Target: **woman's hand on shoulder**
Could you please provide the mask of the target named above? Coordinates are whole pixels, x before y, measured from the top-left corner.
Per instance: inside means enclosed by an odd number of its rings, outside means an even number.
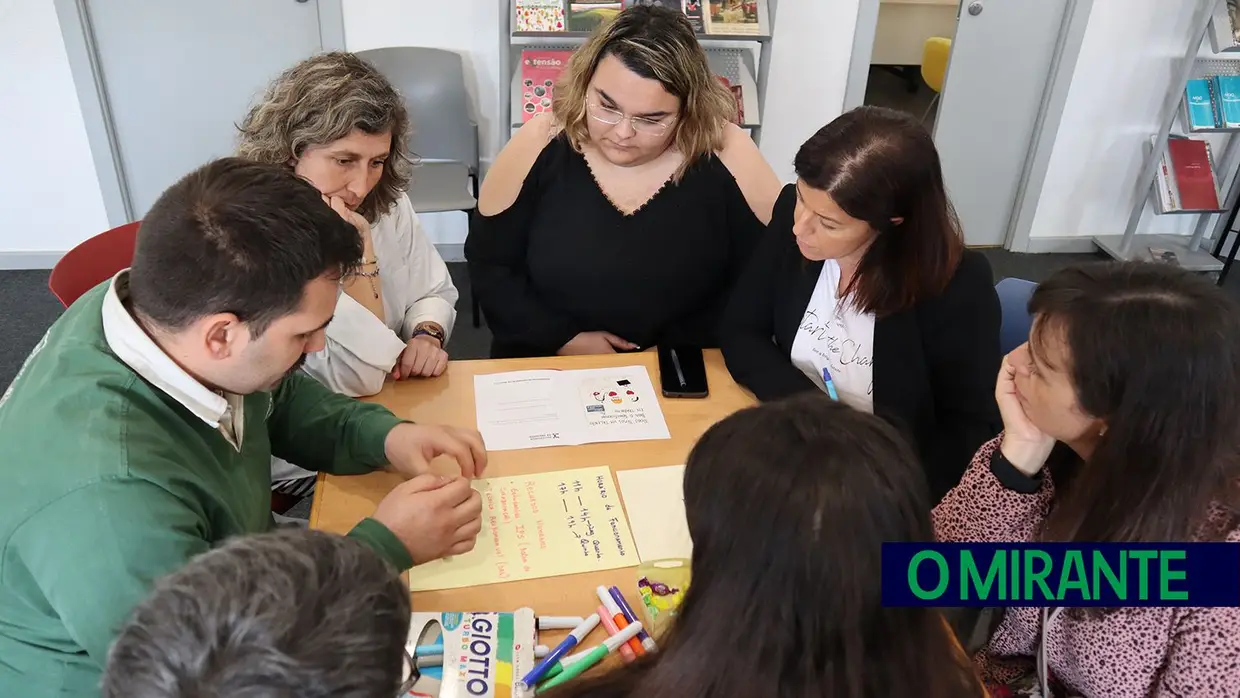
[[[773,207],[781,191],[782,186],[777,176],[747,132],[735,124],[728,124],[725,128],[723,149],[717,155],[733,177],[755,215],[764,225],[770,222]]]
[[[485,216],[491,216],[503,212],[515,202],[522,188],[525,178],[543,150],[560,130],[548,112],[531,117],[510,139],[497,156],[482,182],[479,194],[478,211]]]

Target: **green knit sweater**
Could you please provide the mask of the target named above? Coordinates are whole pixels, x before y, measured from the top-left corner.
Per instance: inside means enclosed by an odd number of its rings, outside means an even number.
[[[0,696],[30,698],[96,695],[109,644],[133,607],[147,594],[154,580],[230,537],[270,529],[270,459],[273,454],[312,469],[339,474],[365,473],[385,463],[384,437],[400,421],[384,408],[336,395],[300,372],[287,378],[274,392],[248,395],[244,405],[244,439],[239,452],[219,432],[139,376],[109,350],[100,316],[106,282],[75,303],[48,331],[0,403]],[[409,554],[390,530],[369,518],[348,534],[367,542],[401,570],[412,565]]]

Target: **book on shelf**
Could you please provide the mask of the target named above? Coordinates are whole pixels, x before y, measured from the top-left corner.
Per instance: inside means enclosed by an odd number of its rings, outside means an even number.
[[[576,32],[590,32],[615,18],[623,8],[623,3],[619,1],[597,0],[581,0],[575,1],[569,0],[568,4],[567,21],[568,30]]]
[[[516,0],[516,21],[513,29],[518,32],[552,32],[563,31],[587,33],[612,20],[623,9],[634,6],[659,6],[683,13],[687,18],[698,36],[721,35],[754,36],[761,34],[758,0]]]
[[[1216,111],[1217,126],[1227,128],[1240,128],[1240,76],[1222,75],[1211,76],[1212,85],[1217,104]]]
[[[735,102],[736,110],[733,122],[738,125],[743,125],[745,122],[742,85],[736,84],[732,84],[728,78],[724,76],[716,76],[718,79],[731,93]]]
[[[707,5],[705,14],[706,34],[745,35],[757,35],[761,33],[758,11],[758,0],[705,0]]]
[[[1166,213],[1182,211],[1214,211],[1220,208],[1219,188],[1210,145],[1206,141],[1174,136],[1168,139],[1164,150],[1161,154],[1156,173],[1156,189],[1159,196],[1160,212]]]
[[[565,50],[544,50],[526,49],[521,52],[521,106],[522,122],[526,122],[538,114],[551,111],[553,101],[555,84],[571,57],[573,51]]]
[[[1199,78],[1187,80],[1185,92],[1185,103],[1188,127],[1192,130],[1209,129],[1218,128],[1219,124],[1216,107],[1217,103],[1212,78]]]
[[[547,32],[564,31],[565,25],[564,0],[515,0],[516,17],[515,30],[521,32]]]
[[[1240,0],[1215,0],[1216,4],[1215,10],[1210,23],[1208,33],[1212,49],[1214,53],[1233,51],[1240,49]]]
[[[1147,247],[1151,260],[1157,262],[1170,264],[1178,266],[1179,264],[1178,255],[1173,251],[1165,248],[1155,247]]]
[[[696,34],[701,34],[705,33],[705,19],[703,9],[703,5],[706,0],[683,0],[682,5],[682,11],[688,19]]]

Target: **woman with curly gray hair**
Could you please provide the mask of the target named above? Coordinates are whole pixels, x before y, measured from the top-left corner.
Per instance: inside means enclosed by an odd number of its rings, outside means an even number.
[[[454,327],[458,294],[442,259],[421,228],[405,190],[411,181],[412,163],[406,148],[410,122],[402,97],[375,68],[351,53],[334,52],[318,55],[297,64],[276,78],[242,121],[237,154],[248,159],[287,166],[317,187],[327,203],[357,228],[364,247],[362,267],[345,278],[333,321],[328,327],[326,349],[307,356],[304,370],[335,391],[356,397],[378,393],[388,376],[396,379],[440,375],[449,361],[443,346]],[[311,490],[313,474],[279,462],[273,472],[280,491],[301,496]]]

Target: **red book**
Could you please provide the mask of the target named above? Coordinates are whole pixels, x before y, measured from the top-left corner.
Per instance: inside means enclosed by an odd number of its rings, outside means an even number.
[[[1220,208],[1217,185],[1212,168],[1208,145],[1205,141],[1183,138],[1173,138],[1168,140],[1167,145],[1177,189],[1180,195],[1180,208],[1187,210],[1216,210]]]

